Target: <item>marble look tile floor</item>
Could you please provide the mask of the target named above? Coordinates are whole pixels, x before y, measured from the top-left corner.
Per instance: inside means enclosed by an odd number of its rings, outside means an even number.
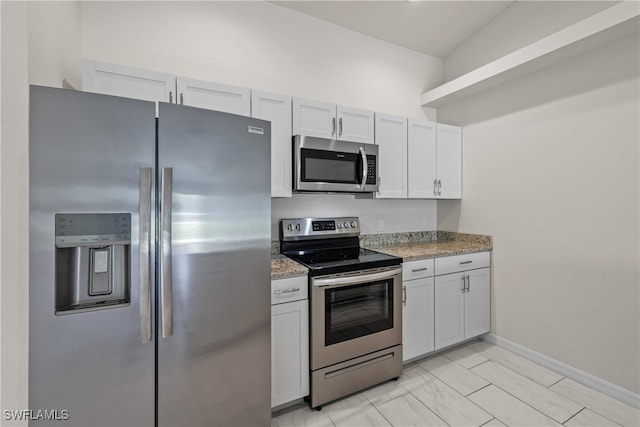
[[[306,403],[277,412],[272,419],[272,427],[299,427],[442,426],[599,426],[616,426],[633,427],[640,426],[640,411],[632,407],[492,344],[477,341],[419,361],[407,366],[399,381],[391,381],[323,406],[321,411],[311,410]]]

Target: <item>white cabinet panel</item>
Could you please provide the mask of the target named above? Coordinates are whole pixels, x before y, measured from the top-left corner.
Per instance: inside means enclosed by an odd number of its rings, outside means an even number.
[[[219,111],[246,116],[250,116],[251,108],[251,89],[233,86],[210,82],[178,77],[177,80],[177,89],[179,96],[178,103],[185,105]]]
[[[167,74],[87,59],[83,59],[83,91],[124,97],[156,102],[172,102],[175,97],[176,85],[175,76]]]
[[[462,197],[462,130],[460,127],[442,124],[437,124],[437,169],[439,188],[438,197],[445,199],[458,199]]]
[[[298,276],[296,277],[285,278],[271,281],[271,305],[309,299],[308,298],[308,276]]]
[[[472,269],[477,269],[490,266],[490,251],[486,251],[482,252],[436,258],[435,261],[435,274],[440,275],[456,272],[464,271]]]
[[[434,293],[435,307],[435,350],[490,332],[490,251],[478,253],[440,258],[435,259],[435,289]]]
[[[403,271],[402,273],[403,281],[407,281],[420,278],[429,277],[434,275],[434,261],[433,257],[428,259],[404,262],[402,267]]]
[[[434,322],[435,328],[435,350],[457,343],[464,340],[464,286],[463,273],[452,274],[435,277],[435,318]]]
[[[287,96],[253,90],[251,94],[251,101],[252,117],[263,119],[271,122],[271,197],[291,197],[292,193],[292,98]]]
[[[468,290],[465,295],[465,337],[469,338],[490,332],[490,268],[484,268],[476,270],[467,271]]]
[[[301,398],[309,394],[309,363],[308,300],[301,300],[282,304],[272,305],[271,309],[272,315],[272,338],[271,355],[272,367],[271,406],[274,407]]]
[[[339,105],[337,107],[338,131],[338,139],[348,141],[367,143],[374,143],[374,112],[372,111],[352,108]]]
[[[407,119],[404,117],[375,113],[375,139],[376,143],[379,147],[379,172],[380,180],[379,191],[376,196],[379,198],[407,198]]]
[[[408,119],[408,198],[434,198],[436,195],[435,187],[437,178],[436,165],[436,123],[422,120]]]
[[[317,101],[308,100],[297,98],[293,98],[293,135],[302,135],[311,136],[334,139],[336,136],[337,125],[336,120],[336,105]]]
[[[433,277],[427,277],[413,280],[403,281],[403,288],[404,293],[403,304],[403,360],[406,361],[428,353],[434,351],[434,281]]]

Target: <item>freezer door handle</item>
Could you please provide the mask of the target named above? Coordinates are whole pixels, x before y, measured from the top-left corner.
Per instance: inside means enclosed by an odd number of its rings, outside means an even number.
[[[162,334],[163,338],[173,336],[172,300],[172,253],[171,246],[172,198],[172,168],[162,168],[161,175],[160,216],[160,231],[161,235],[160,244],[160,282],[161,304]]]
[[[139,276],[140,320],[140,338],[142,343],[146,343],[151,341],[151,238],[151,177],[152,172],[151,168],[145,167],[140,168],[139,187]]]

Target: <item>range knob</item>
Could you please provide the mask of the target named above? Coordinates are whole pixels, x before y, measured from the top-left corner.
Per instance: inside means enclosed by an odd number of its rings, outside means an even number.
[[[351,227],[354,228],[356,228],[358,224],[356,223],[358,222],[352,221],[351,223]]]
[[[301,226],[298,222],[295,226],[296,231],[300,231],[301,230]]]
[[[338,229],[342,228],[343,227],[343,223],[338,221],[336,224]]]
[[[347,228],[351,227],[350,226],[349,222],[345,221],[344,223],[344,227]]]
[[[291,224],[288,224],[287,228],[289,231],[293,231],[293,224],[289,223]]]

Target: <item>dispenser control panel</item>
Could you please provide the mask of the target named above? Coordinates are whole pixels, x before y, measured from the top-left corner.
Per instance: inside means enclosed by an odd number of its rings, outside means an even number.
[[[98,214],[55,214],[55,232],[56,246],[61,247],[94,245],[120,242],[127,245],[131,239],[131,213],[100,213]]]

